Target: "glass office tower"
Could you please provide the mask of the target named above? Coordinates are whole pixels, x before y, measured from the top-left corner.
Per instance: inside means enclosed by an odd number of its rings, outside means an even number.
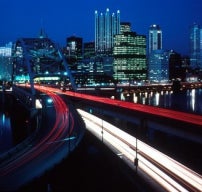
[[[167,82],[169,79],[169,57],[170,53],[165,51],[161,49],[157,49],[159,50],[153,50],[151,54],[150,53],[149,62],[149,68],[148,79],[152,82],[160,83],[161,82]]]
[[[95,52],[99,54],[112,54],[112,50],[114,42],[114,35],[119,34],[120,32],[120,11],[118,10],[116,14],[114,13],[111,14],[108,8],[107,8],[105,14],[101,13],[99,15],[98,11],[95,11]]]
[[[198,68],[202,69],[202,30],[199,24],[193,24],[190,28],[190,64],[192,69],[198,69]]]
[[[154,50],[158,50],[162,49],[162,31],[159,25],[154,24],[150,26],[149,31],[149,54]]]
[[[148,48],[149,48],[148,53],[148,80],[150,80],[152,82],[158,82],[167,81],[168,79],[168,62],[167,53],[163,50],[162,45],[162,31],[159,25],[154,24],[149,27],[149,31]]]
[[[2,80],[11,81],[12,77],[12,67],[13,69],[12,60],[12,46],[13,46],[12,42],[10,42],[3,47],[0,47],[0,80]]]
[[[68,63],[71,70],[75,72],[79,70],[78,65],[78,63],[82,60],[83,54],[83,39],[80,37],[73,36],[66,38],[66,56],[65,54]]]

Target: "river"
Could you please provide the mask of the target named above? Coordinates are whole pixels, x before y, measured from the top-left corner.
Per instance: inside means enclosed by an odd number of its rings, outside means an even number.
[[[183,111],[189,113],[193,113],[197,114],[202,115],[202,89],[189,89],[191,90],[187,90],[176,92],[171,91],[153,92],[147,92],[139,93],[125,94],[125,96],[122,92],[120,95],[120,99],[130,101],[136,103],[142,104],[149,105],[166,108],[174,110]]]
[[[4,151],[5,152],[14,146],[22,141],[28,135],[27,130],[27,129],[29,118],[28,112],[22,107],[21,103],[17,102],[10,92],[5,94],[4,95],[1,91],[0,94],[0,153],[1,155]]]

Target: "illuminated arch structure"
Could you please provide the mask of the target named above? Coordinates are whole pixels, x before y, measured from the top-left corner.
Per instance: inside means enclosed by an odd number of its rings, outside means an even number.
[[[74,91],[76,91],[76,85],[73,77],[66,61],[64,58],[62,53],[58,45],[53,42],[48,38],[44,37],[38,38],[22,38],[17,40],[14,47],[13,54],[13,83],[30,83],[31,87],[32,95],[35,95],[34,84],[35,82],[42,83],[53,84],[58,82],[55,82],[59,79],[65,81],[68,79],[69,83]]]

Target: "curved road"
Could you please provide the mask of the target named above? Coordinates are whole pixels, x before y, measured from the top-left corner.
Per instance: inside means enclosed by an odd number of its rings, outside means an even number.
[[[69,146],[70,148],[69,142],[75,142],[76,138],[72,136],[74,127],[74,119],[72,114],[66,104],[61,97],[54,93],[44,88],[35,87],[40,91],[46,94],[51,98],[55,113],[55,120],[54,124],[49,131],[44,130],[41,132],[46,133],[42,138],[39,129],[39,137],[34,138],[32,142],[23,146],[23,148],[16,150],[6,158],[0,157],[0,191],[4,190],[8,191],[12,191],[17,189],[21,186],[35,177],[41,175],[46,170],[50,168],[63,159],[70,151]],[[41,129],[45,129],[47,128],[42,127]]]

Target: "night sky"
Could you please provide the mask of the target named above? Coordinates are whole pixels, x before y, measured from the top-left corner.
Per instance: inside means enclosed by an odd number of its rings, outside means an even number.
[[[159,24],[163,32],[163,49],[172,49],[182,54],[188,54],[189,48],[189,26],[195,22],[196,23],[202,25],[202,0],[170,0],[166,1],[158,0],[96,0],[27,0],[0,0],[0,14],[1,22],[0,31],[0,46],[3,46],[10,41],[14,41],[21,37],[38,37],[41,26],[44,28],[49,38],[60,44],[61,46],[65,45],[66,37],[73,35],[82,37],[84,42],[94,41],[94,14],[95,10],[105,13],[107,7],[111,13],[120,10],[122,22],[131,22],[132,26],[132,30],[140,34],[147,35],[150,24]]]

